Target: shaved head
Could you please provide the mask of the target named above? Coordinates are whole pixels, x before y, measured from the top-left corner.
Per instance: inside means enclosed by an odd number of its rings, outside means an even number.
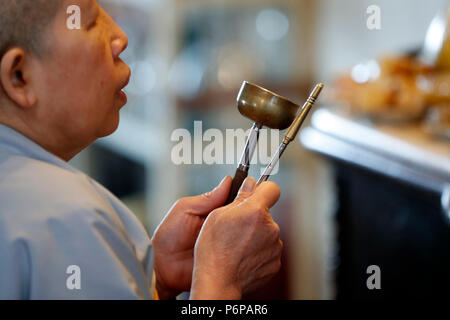
[[[61,6],[62,0],[0,0],[0,57],[3,56],[8,49],[14,47],[20,47],[29,52],[38,56],[45,52],[47,45],[44,35],[46,28],[53,20],[59,7]]]
[[[111,134],[116,130],[119,124],[121,108],[126,104],[127,98],[123,88],[128,84],[131,73],[130,69],[120,56],[128,44],[127,36],[108,14],[102,9],[97,0],[0,0],[0,123],[18,131],[50,152],[65,160],[70,159],[97,139]],[[67,6],[77,6],[82,14],[77,19],[82,20],[78,28],[69,28]]]

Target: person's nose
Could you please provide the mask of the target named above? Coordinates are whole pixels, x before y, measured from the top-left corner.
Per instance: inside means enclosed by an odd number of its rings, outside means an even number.
[[[126,49],[128,45],[128,38],[124,32],[117,26],[115,27],[119,30],[115,36],[112,40],[111,45],[112,52],[114,59],[118,59],[121,53],[126,50]]]
[[[105,13],[106,14],[106,18],[109,23],[108,24],[111,31],[110,35],[111,37],[111,47],[113,56],[115,60],[119,58],[120,54],[124,51],[125,51],[128,45],[128,38],[124,31],[121,29],[109,15]]]

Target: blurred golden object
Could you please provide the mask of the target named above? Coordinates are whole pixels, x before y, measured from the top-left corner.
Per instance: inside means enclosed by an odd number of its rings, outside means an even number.
[[[379,60],[379,63],[381,71],[381,76],[396,76],[413,77],[417,75],[430,73],[433,69],[433,68],[419,61],[412,57],[406,56],[398,56],[394,57],[390,56],[386,56]]]
[[[433,87],[434,81],[430,76],[433,69],[412,58],[403,56],[401,57],[386,57],[381,59],[377,62],[379,67],[379,75],[371,80],[370,76],[364,79],[357,72],[365,74],[363,66],[353,70],[352,74],[344,74],[337,79],[335,90],[335,99],[346,102],[351,108],[355,112],[380,118],[385,118],[398,120],[407,119],[415,119],[423,115],[427,104],[427,94],[419,85],[418,79],[422,79],[423,86],[429,88]],[[428,95],[434,98],[434,91],[429,89]]]
[[[420,88],[425,94],[426,102],[428,106],[442,104],[447,105],[445,104],[450,103],[450,72],[437,72],[427,77],[420,77],[418,80],[418,84]]]
[[[439,114],[439,127],[450,126],[444,115],[448,115],[450,106],[450,6],[435,17],[428,28],[423,47],[416,56],[385,56],[376,61],[372,60],[355,66],[350,72],[339,76],[336,82],[334,93],[334,98],[347,104],[354,113],[370,116],[377,119],[394,120],[417,120],[429,115],[428,109],[432,107],[436,109],[435,114]],[[432,120],[426,120],[430,123],[437,124],[435,115]]]

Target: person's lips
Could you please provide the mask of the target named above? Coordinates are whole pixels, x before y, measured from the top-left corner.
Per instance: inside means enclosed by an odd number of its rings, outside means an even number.
[[[131,70],[128,70],[128,74],[127,75],[121,83],[120,90],[122,90],[129,84],[131,76]]]
[[[126,104],[127,100],[127,96],[125,92],[123,90],[128,84],[130,81],[131,76],[131,72],[132,71],[128,70],[128,74],[120,84],[120,88],[117,94],[120,99],[123,100],[124,104]]]

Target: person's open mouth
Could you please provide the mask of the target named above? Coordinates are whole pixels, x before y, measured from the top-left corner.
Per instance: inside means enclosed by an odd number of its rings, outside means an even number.
[[[127,100],[127,96],[124,90],[123,89],[127,86],[130,81],[131,74],[131,70],[130,72],[129,70],[128,75],[122,82],[119,90],[117,94],[117,95],[126,105]]]

